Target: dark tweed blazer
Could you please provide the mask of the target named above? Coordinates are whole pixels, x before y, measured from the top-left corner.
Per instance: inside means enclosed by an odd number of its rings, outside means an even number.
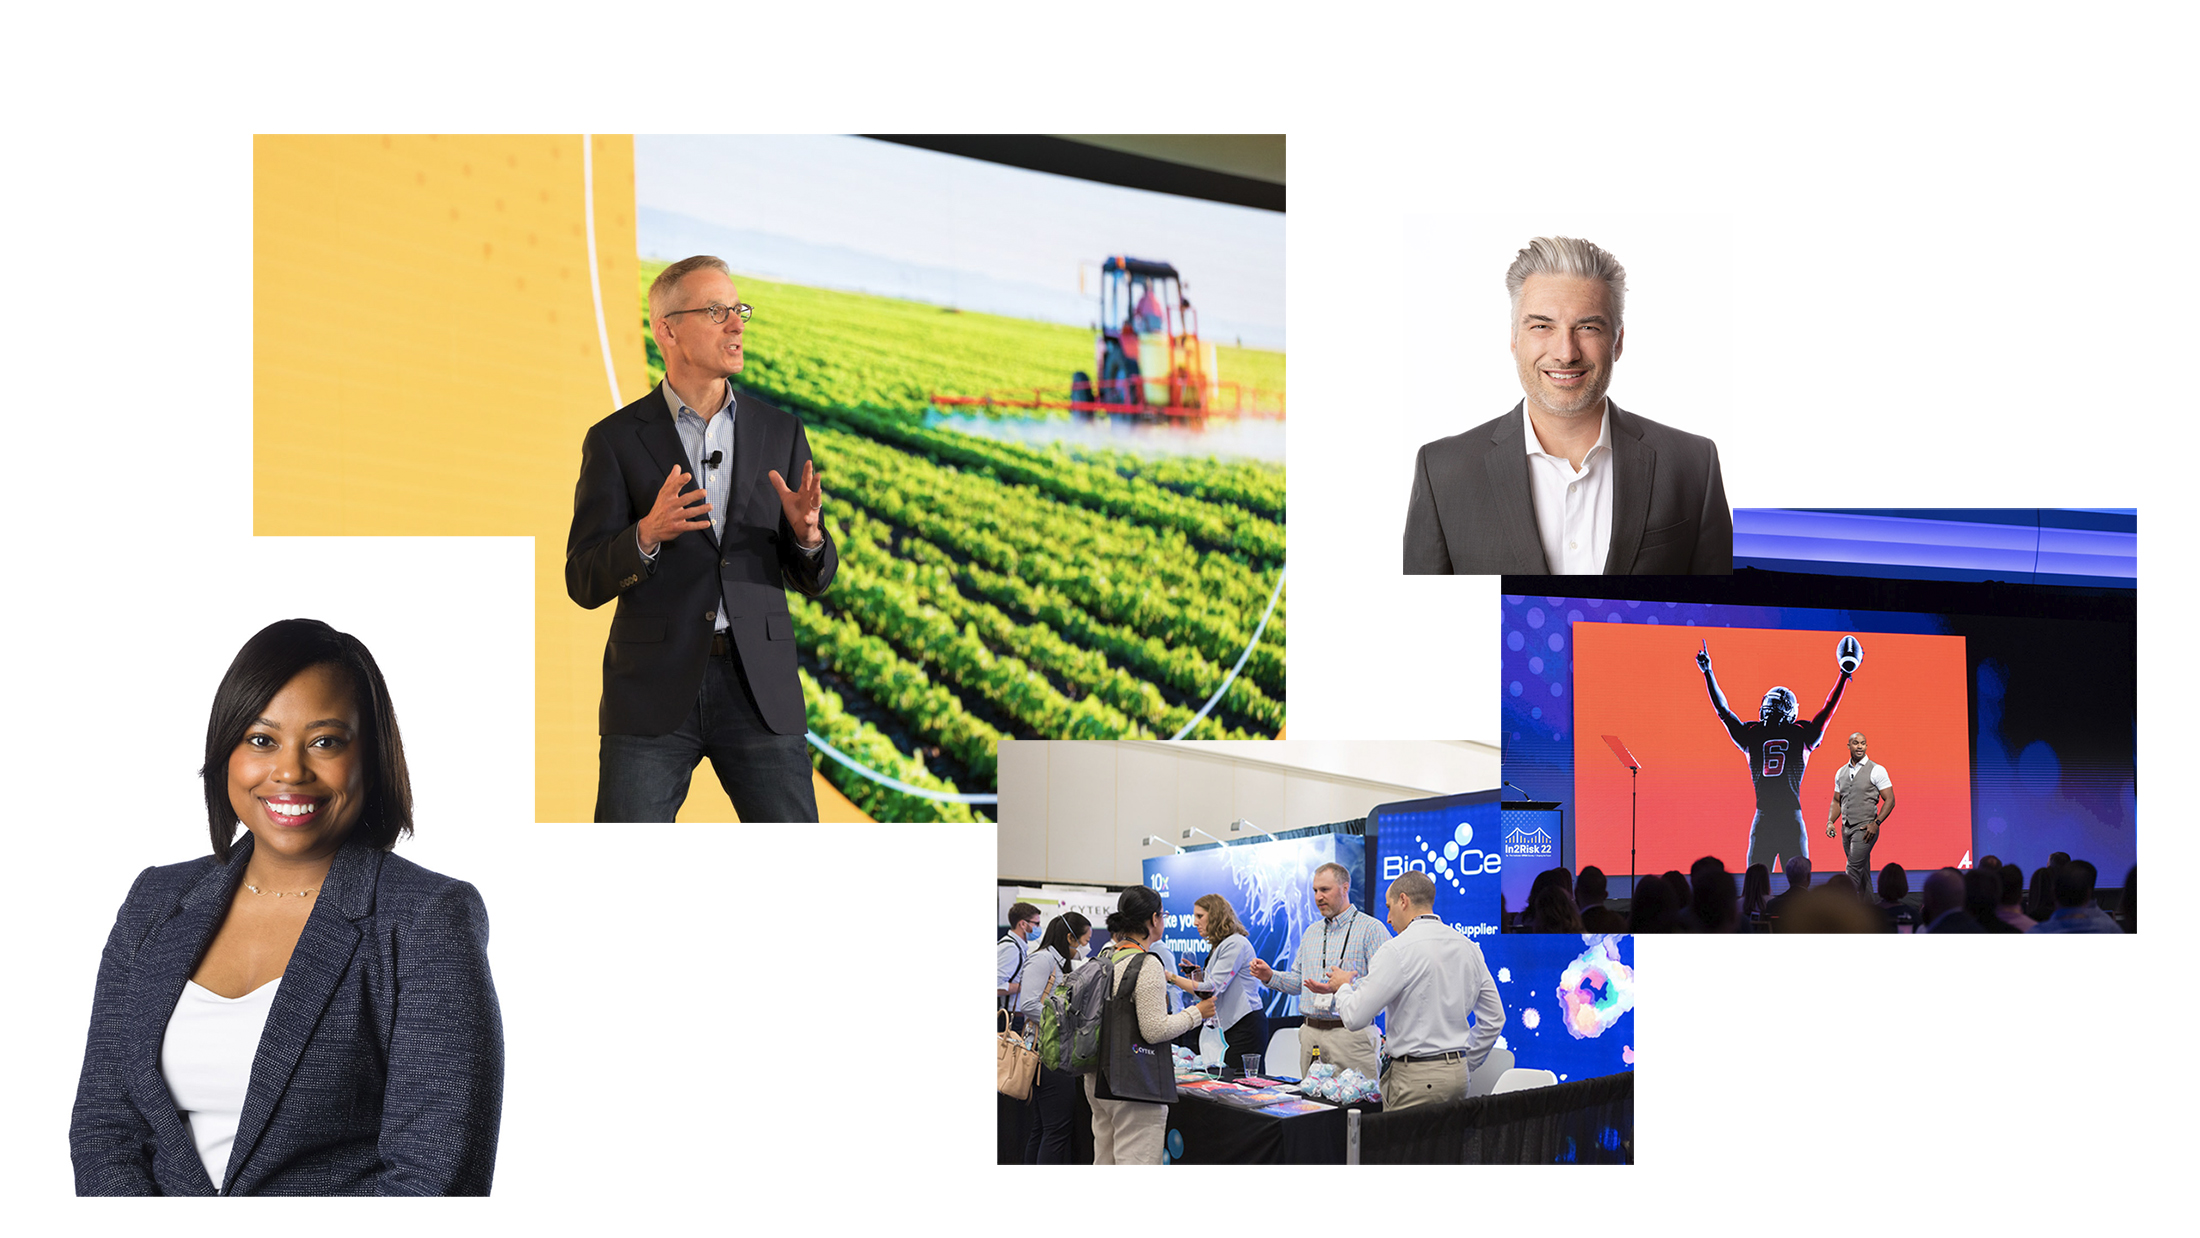
[[[1538,534],[1525,449],[1523,406],[1517,403],[1507,415],[1463,433],[1424,445],[1417,460],[1404,541],[1404,574],[1550,574]],[[1610,404],[1613,501],[1611,539],[1603,574],[1726,574],[1732,571],[1732,523],[1714,442],[1625,411]]]
[[[174,1006],[221,922],[243,874],[254,841],[247,833],[224,865],[211,856],[143,871],[122,907],[103,953],[70,1136],[78,1195],[483,1195],[490,1189],[501,1111],[503,1052],[500,1010],[487,965],[487,914],[475,888],[370,847],[352,846],[339,851],[282,977],[254,1058],[240,1123],[222,1183],[211,1182],[158,1067],[162,1040]]]

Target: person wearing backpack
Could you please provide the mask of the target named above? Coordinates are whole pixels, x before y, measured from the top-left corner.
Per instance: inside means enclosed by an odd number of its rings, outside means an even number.
[[[1028,944],[1038,929],[1041,917],[1037,906],[1020,901],[1010,907],[1008,919],[1011,931],[1000,938],[997,944],[997,986],[999,1007],[1012,1012],[1011,1029],[1022,1032],[1021,997],[1022,974],[1028,959]]]
[[[1092,937],[1090,921],[1080,913],[1068,910],[1051,921],[1024,969],[1022,985],[1022,1011],[1027,1029],[1043,1028],[1043,1004],[1056,987],[1066,989],[1071,966],[1083,958]],[[1031,1098],[1031,1127],[1024,1154],[1025,1164],[1050,1164],[1069,1163],[1076,1083],[1076,1075],[1060,1067],[1047,1066],[1044,1053]]]
[[[1211,996],[1173,1015],[1167,1012],[1167,969],[1147,949],[1162,936],[1164,918],[1160,896],[1147,886],[1126,888],[1106,924],[1112,938],[1104,961],[1110,996],[1103,1015],[1099,1068],[1087,1078],[1086,1088],[1091,1104],[1096,1164],[1162,1164],[1168,1105],[1176,1099],[1175,1074],[1170,1041],[1214,1015],[1215,1003]]]

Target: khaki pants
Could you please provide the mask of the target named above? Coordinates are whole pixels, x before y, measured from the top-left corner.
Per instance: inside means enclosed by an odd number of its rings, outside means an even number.
[[[1319,1029],[1309,1025],[1301,1025],[1299,1075],[1302,1079],[1310,1068],[1313,1048],[1319,1045],[1322,1060],[1343,1069],[1350,1067],[1369,1079],[1377,1078],[1378,1067],[1367,1029]]]
[[[1386,1112],[1416,1106],[1460,1099],[1466,1095],[1468,1070],[1463,1056],[1451,1061],[1409,1062],[1393,1061],[1380,1082]]]
[[[1097,1073],[1085,1075],[1084,1087],[1093,1112],[1094,1164],[1162,1165],[1168,1106],[1164,1104],[1098,1099],[1096,1095]]]

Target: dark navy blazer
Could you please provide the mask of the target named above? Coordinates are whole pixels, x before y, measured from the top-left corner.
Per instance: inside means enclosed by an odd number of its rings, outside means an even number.
[[[489,1192],[500,1120],[503,1068],[501,1017],[486,957],[488,918],[475,888],[370,847],[350,846],[338,852],[283,975],[257,1048],[231,1157],[217,1193],[227,1195],[481,1195]],[[159,1053],[172,1010],[229,908],[253,846],[246,834],[226,865],[211,857],[145,870],[131,888],[103,953],[70,1136],[78,1195],[211,1195],[217,1192],[160,1072]]]

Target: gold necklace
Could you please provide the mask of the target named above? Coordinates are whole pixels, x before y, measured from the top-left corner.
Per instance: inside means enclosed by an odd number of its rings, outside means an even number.
[[[257,896],[267,893],[251,883],[244,883],[244,887]],[[313,888],[312,888],[290,894],[291,897],[301,898],[310,896],[315,892]],[[284,897],[286,892],[276,891],[273,895],[278,898]]]

